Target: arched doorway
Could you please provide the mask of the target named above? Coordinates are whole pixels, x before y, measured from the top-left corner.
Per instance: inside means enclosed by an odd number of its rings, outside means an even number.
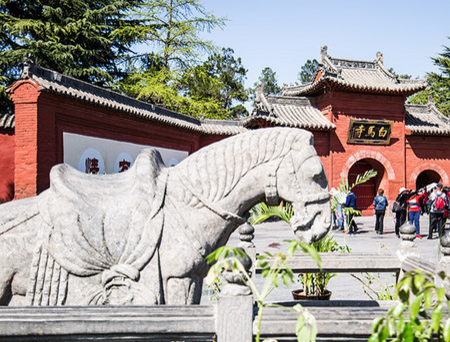
[[[416,179],[416,189],[419,189],[428,185],[432,183],[437,183],[441,181],[441,179],[440,175],[436,172],[432,170],[425,170],[418,175]]]
[[[355,187],[352,191],[354,192],[357,198],[357,209],[363,212],[363,214],[368,214],[372,207],[374,197],[375,197],[378,189],[382,183],[384,177],[385,179],[385,170],[382,164],[376,160],[372,159],[364,159],[355,163],[350,169],[348,175],[348,182],[350,186],[355,182],[358,175],[363,175],[367,171],[373,169],[377,171],[377,176],[368,180],[368,181]]]

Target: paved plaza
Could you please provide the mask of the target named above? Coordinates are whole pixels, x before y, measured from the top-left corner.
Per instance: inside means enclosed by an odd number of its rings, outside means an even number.
[[[383,235],[377,235],[374,230],[375,218],[372,216],[357,217],[356,220],[359,229],[357,235],[349,235],[339,231],[333,230],[333,234],[340,245],[349,245],[351,252],[374,253],[391,254],[395,255],[400,241],[395,234],[393,217],[385,217],[385,227]],[[272,253],[286,252],[287,243],[283,241],[295,238],[288,224],[281,221],[263,223],[255,226],[255,235],[254,242],[258,253],[265,251]],[[348,274],[340,274],[330,280],[328,287],[333,293],[331,299],[340,300],[360,300],[369,298],[364,292],[362,284],[359,281]],[[432,240],[425,239],[428,232],[428,215],[422,215],[420,221],[421,233],[424,238],[415,240],[422,258],[428,261],[436,262],[440,259],[439,244],[439,240],[436,234]],[[280,288],[275,289],[268,298],[269,301],[280,301],[291,300],[291,290],[299,287],[294,285],[291,289],[287,289],[281,284]],[[382,274],[380,276],[383,286],[394,283],[394,274]],[[234,246],[239,246],[239,235],[237,231],[232,236],[228,244]],[[377,280],[371,286],[376,289],[380,286]],[[365,275],[357,274],[361,279],[365,280]],[[258,279],[258,283],[262,286],[262,279]],[[202,298],[202,303],[206,303],[205,298]],[[378,275],[374,274],[372,275],[378,278]]]

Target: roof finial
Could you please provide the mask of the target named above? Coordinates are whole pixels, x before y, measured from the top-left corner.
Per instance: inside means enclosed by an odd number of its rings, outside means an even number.
[[[321,46],[321,53],[320,51],[321,59],[321,64],[324,64],[324,61],[328,54],[327,53],[327,49],[328,49],[326,45],[325,44],[322,48]]]
[[[380,61],[381,64],[385,63],[384,62],[383,58],[383,54],[380,52],[378,52],[376,53],[377,61]]]
[[[29,76],[29,70],[32,65],[35,65],[35,60],[34,56],[30,53],[28,53],[24,56],[23,61],[23,69],[22,73],[20,77],[22,79],[28,78]]]
[[[261,101],[261,95],[263,94],[264,90],[264,85],[265,84],[261,83],[257,86],[256,91],[256,96],[255,101],[257,102]]]
[[[435,100],[434,102],[433,97],[430,93],[428,96],[428,105],[435,105]]]

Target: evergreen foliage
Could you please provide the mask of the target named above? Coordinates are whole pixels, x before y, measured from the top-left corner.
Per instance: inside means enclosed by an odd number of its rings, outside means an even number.
[[[221,104],[223,108],[228,115],[232,116],[233,106],[235,101],[243,103],[248,99],[248,94],[244,86],[247,71],[242,64],[241,58],[236,59],[233,55],[234,51],[230,48],[223,48],[221,53],[214,52],[204,63],[186,71],[182,76],[180,84],[185,93],[193,99],[200,100],[210,100]]]
[[[267,67],[262,70],[261,74],[258,79],[258,81],[254,84],[254,88],[252,90],[253,97],[255,97],[256,89],[260,84],[263,84],[264,88],[264,93],[267,94],[272,95],[276,95],[280,94],[282,89],[278,85],[277,77],[275,72],[269,67]]]
[[[138,5],[137,1],[127,0],[0,0],[0,74],[1,92],[0,99],[2,107],[6,107],[11,111],[11,105],[4,91],[7,86],[20,76],[21,64],[25,56],[32,54],[37,64],[76,78],[103,86],[121,74],[119,63],[123,55],[128,52],[134,39],[131,35],[125,40],[113,35],[119,27],[138,25],[137,21],[126,16],[128,11]]]
[[[210,54],[216,49],[213,43],[200,37],[199,33],[204,31],[208,32],[217,27],[222,28],[225,23],[225,19],[217,17],[207,12],[199,0],[145,0],[142,5],[134,11],[133,16],[139,19],[142,25],[136,26],[125,26],[117,31],[117,35],[123,38],[135,39],[136,36],[140,42],[148,44],[152,50],[156,55],[160,56],[164,67],[171,69],[178,68],[185,70],[197,64],[202,54]]]
[[[5,91],[6,87],[19,77],[22,69],[22,62],[25,56],[33,55],[36,64],[82,80],[102,86],[107,86],[126,94],[187,115],[220,118],[238,117],[248,114],[242,103],[248,99],[248,91],[243,87],[247,71],[243,66],[240,58],[234,58],[232,49],[224,49],[219,53],[211,42],[200,37],[201,32],[223,27],[225,20],[208,13],[198,0],[52,0],[22,1],[0,0],[1,39],[0,46],[0,112],[12,112],[12,105]],[[143,42],[154,50],[137,55],[131,50]],[[207,61],[201,62],[201,58],[207,52]]]
[[[316,73],[318,69],[319,65],[318,61],[315,59],[311,60],[307,60],[307,62],[301,67],[301,71],[299,72],[298,77],[302,84],[312,82]]]
[[[450,116],[450,49],[448,46],[444,46],[444,51],[438,55],[438,57],[432,59],[434,63],[439,69],[441,73],[436,73],[432,72],[428,74],[428,89],[413,95],[408,98],[408,102],[414,104],[424,104],[428,103],[428,97],[431,96],[438,110],[442,112],[445,116]]]
[[[234,104],[238,102],[244,103],[249,97],[244,86],[245,75],[247,71],[243,66],[240,58],[234,58],[232,49],[222,49],[222,53],[213,53],[204,63],[185,70],[172,70],[165,66],[163,57],[156,55],[147,56],[147,62],[141,69],[135,69],[131,75],[121,81],[120,90],[131,96],[141,99],[172,110],[192,116],[203,116],[207,118],[224,119],[246,115],[247,111],[242,104]]]

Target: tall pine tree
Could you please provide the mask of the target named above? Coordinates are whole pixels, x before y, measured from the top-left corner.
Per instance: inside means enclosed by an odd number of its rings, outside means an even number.
[[[141,25],[132,27],[128,26],[122,28],[118,31],[120,35],[124,36],[139,37],[139,41],[148,45],[153,53],[157,54],[161,59],[164,67],[171,70],[178,69],[184,70],[197,64],[200,60],[203,54],[210,55],[215,49],[215,45],[210,41],[203,38],[198,34],[201,32],[208,32],[217,27],[222,28],[225,23],[225,19],[217,17],[207,12],[205,8],[199,0],[146,0],[134,11],[133,16],[141,21]]]
[[[319,65],[318,61],[315,59],[311,60],[307,60],[307,62],[301,67],[301,71],[299,72],[298,77],[301,83],[303,84],[307,83],[312,82],[315,75],[318,69]]]
[[[267,67],[262,70],[261,74],[258,79],[258,81],[254,84],[254,88],[252,89],[253,97],[254,99],[256,91],[256,90],[259,85],[262,84],[264,85],[264,93],[269,94],[277,95],[280,94],[282,89],[278,86],[278,83],[276,73],[269,67]]]
[[[208,13],[199,0],[145,0],[143,5],[133,15],[144,23],[144,25],[119,29],[117,34],[125,36],[129,34],[139,37],[140,43],[146,43],[150,51],[130,58],[130,75],[119,82],[119,89],[125,93],[170,109],[193,116],[204,116],[208,118],[227,118],[240,116],[247,113],[246,108],[236,102],[246,102],[248,95],[244,87],[246,70],[242,65],[240,58],[234,58],[232,49],[222,49],[222,53],[218,52],[216,46],[210,41],[202,37],[200,33],[224,26],[225,20]],[[200,61],[205,55],[209,56],[204,62]]]
[[[118,28],[135,25],[137,21],[123,16],[139,4],[134,0],[0,0],[0,111],[11,111],[11,104],[4,91],[7,85],[13,82],[20,74],[22,59],[29,54],[33,55],[37,64],[43,67],[47,67],[73,77],[100,85],[105,85],[121,74],[119,62],[123,54],[127,53],[136,37],[130,35],[126,37],[115,34]]]
[[[450,116],[450,49],[448,46],[444,46],[444,52],[440,53],[437,58],[432,58],[433,62],[440,69],[440,73],[432,72],[428,74],[428,81],[429,89],[418,93],[408,98],[408,102],[415,104],[424,104],[428,102],[428,96],[432,96],[436,106],[445,116]]]

